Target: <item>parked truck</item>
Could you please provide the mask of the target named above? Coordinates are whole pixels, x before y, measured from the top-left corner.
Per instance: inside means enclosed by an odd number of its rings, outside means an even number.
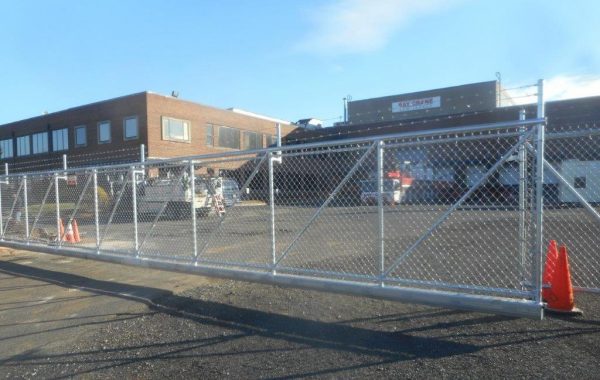
[[[600,161],[583,161],[573,159],[563,161],[560,165],[560,172],[562,177],[589,203],[600,203]],[[569,190],[565,184],[559,182],[559,199],[561,203],[575,203],[579,201],[573,192]]]
[[[196,193],[192,195],[191,181],[187,175],[180,178],[169,178],[155,179],[146,183],[141,192],[138,209],[141,214],[148,213],[158,213],[164,207],[164,215],[171,218],[179,218],[189,214],[193,203],[194,208],[198,216],[206,216],[212,214],[221,214],[225,211],[224,207],[231,207],[240,201],[239,184],[234,179],[222,177],[196,177],[194,185]]]
[[[408,190],[413,182],[413,178],[398,171],[392,171],[385,174],[385,178],[383,180],[383,188],[382,199],[385,204],[398,204],[402,202]],[[361,201],[366,204],[373,205],[378,203],[379,194],[377,180],[375,179],[361,181]]]

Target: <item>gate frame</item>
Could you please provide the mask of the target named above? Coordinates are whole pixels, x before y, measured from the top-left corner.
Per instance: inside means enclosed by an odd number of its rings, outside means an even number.
[[[198,260],[197,256],[186,262],[177,262],[147,257],[135,250],[135,255],[120,254],[101,250],[102,241],[106,234],[99,235],[97,223],[97,247],[93,249],[55,244],[44,244],[14,241],[3,241],[2,245],[17,248],[23,248],[47,253],[85,258],[123,264],[216,277],[362,296],[401,302],[408,302],[443,307],[539,319],[543,318],[543,305],[541,301],[541,272],[542,252],[541,241],[543,214],[541,192],[543,184],[543,166],[544,118],[532,119],[419,132],[415,132],[292,146],[284,146],[258,150],[227,153],[226,158],[264,154],[269,161],[270,189],[269,203],[272,218],[274,214],[273,179],[273,160],[279,158],[279,152],[323,147],[360,145],[365,152],[362,159],[374,151],[380,156],[383,150],[382,140],[435,136],[515,129],[527,129],[515,135],[520,137],[473,187],[453,205],[434,224],[413,246],[426,239],[429,233],[438,226],[491,174],[509,157],[525,144],[530,136],[536,131],[537,158],[536,163],[536,215],[538,220],[534,258],[533,290],[524,293],[532,299],[522,299],[444,290],[416,288],[393,285],[395,279],[386,277],[399,265],[398,261],[415,249],[409,249],[376,278],[360,281],[353,281],[345,279],[317,278],[313,276],[278,273],[276,267],[283,257],[278,260],[273,250],[273,265],[264,267],[240,269],[220,266]],[[60,174],[85,170],[96,185],[96,174],[99,169],[116,169],[129,172],[135,194],[137,168],[153,165],[177,162],[188,167],[189,162],[208,160],[222,158],[223,154],[208,155],[162,160],[146,160],[141,162],[91,168],[30,173],[26,176],[45,175],[53,175],[56,183]],[[107,229],[128,182],[124,182],[105,228]],[[378,250],[383,258],[384,250],[383,241],[378,241]],[[275,245],[274,222],[271,218],[272,244]],[[97,191],[94,191],[95,201],[95,220],[97,221]],[[23,179],[26,175],[12,174],[0,178],[16,177]],[[378,173],[383,165],[378,161]],[[377,205],[382,209],[381,198]],[[57,220],[61,211],[57,208]],[[56,185],[56,199],[59,192]],[[383,228],[379,219],[379,229]],[[477,287],[464,287],[472,290]],[[264,161],[257,163],[258,168]],[[317,212],[311,219],[318,217]]]

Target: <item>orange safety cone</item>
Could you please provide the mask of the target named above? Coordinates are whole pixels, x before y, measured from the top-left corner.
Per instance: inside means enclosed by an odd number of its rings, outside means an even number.
[[[74,243],[76,242],[74,236],[72,223],[70,221],[67,225],[65,234],[64,239],[65,242]]]
[[[80,233],[79,235],[78,225],[76,219],[73,219],[72,225],[73,231],[74,242],[77,243],[81,242]]]
[[[548,247],[547,252],[545,265],[543,275],[543,280],[542,297],[544,301],[547,301],[549,296],[551,295],[551,290],[550,288],[552,281],[553,276],[555,272],[558,259],[558,246],[556,240],[551,240]]]
[[[575,307],[574,302],[574,296],[566,246],[562,245],[559,249],[558,258],[556,264],[555,271],[552,278],[548,294],[547,305],[546,310],[562,314],[575,315],[583,314],[581,310]]]

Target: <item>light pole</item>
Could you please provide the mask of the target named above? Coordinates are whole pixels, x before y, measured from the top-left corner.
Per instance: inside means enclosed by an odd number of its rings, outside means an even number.
[[[352,96],[351,95],[347,95],[347,96],[343,98],[344,110],[344,123],[345,125],[348,121],[348,102],[352,100]]]

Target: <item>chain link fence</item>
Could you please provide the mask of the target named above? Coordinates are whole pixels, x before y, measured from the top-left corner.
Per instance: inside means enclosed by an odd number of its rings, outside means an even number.
[[[600,220],[595,207],[600,171],[594,160],[598,151],[597,131],[578,131],[576,135],[553,133],[547,135],[545,181],[541,184],[539,152],[540,119],[448,130],[408,133],[394,136],[308,144],[226,154],[19,175],[1,176],[1,238],[6,242],[46,247],[65,253],[86,252],[94,255],[126,258],[131,263],[176,263],[178,269],[203,268],[204,273],[229,273],[240,278],[282,279],[287,284],[326,284],[333,291],[344,286],[358,286],[357,294],[386,297],[393,292],[414,292],[407,299],[446,305],[441,299],[460,295],[459,307],[519,315],[539,315],[543,252],[550,238],[567,244],[572,253],[575,284],[581,288],[598,288],[597,224]],[[540,196],[544,192],[544,235],[542,240]],[[571,186],[570,192],[563,189],[557,178],[562,175]]]
[[[568,248],[574,286],[580,290],[600,292],[600,255],[597,250],[600,245],[600,168],[600,128],[590,125],[562,127],[546,135],[545,162],[548,179],[545,184],[544,236],[546,245],[552,239]]]

